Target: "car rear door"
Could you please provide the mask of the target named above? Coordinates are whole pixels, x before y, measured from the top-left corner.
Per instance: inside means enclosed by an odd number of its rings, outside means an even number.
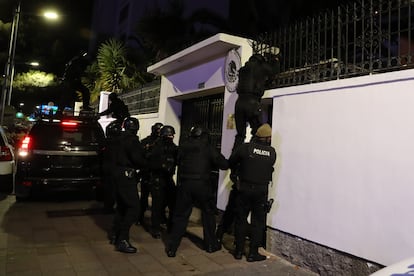
[[[47,124],[49,123],[35,125],[30,132],[30,136],[32,140],[29,173],[30,177],[53,180],[87,179],[87,178],[100,177],[100,155],[99,157],[102,135],[99,130],[89,124],[78,123],[74,122],[59,122],[61,123]]]

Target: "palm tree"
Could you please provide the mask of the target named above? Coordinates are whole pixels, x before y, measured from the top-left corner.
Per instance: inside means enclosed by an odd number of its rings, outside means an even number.
[[[100,78],[102,82],[102,88],[106,91],[119,91],[122,86],[124,77],[124,73],[127,63],[125,57],[126,52],[124,45],[120,42],[114,39],[110,39],[109,41],[105,43],[99,48],[97,57],[98,65],[100,72]]]
[[[97,56],[97,61],[93,63],[88,68],[86,72],[87,76],[84,80],[91,92],[91,101],[93,102],[98,98],[100,91],[120,92],[130,88],[136,87],[143,84],[145,82],[138,70],[136,70],[136,65],[129,62],[126,57],[127,52],[124,44],[117,40],[112,38],[102,44],[99,48]]]

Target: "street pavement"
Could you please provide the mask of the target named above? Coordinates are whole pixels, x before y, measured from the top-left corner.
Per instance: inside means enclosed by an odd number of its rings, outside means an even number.
[[[131,243],[137,247],[140,252],[133,254],[128,254],[117,252],[107,239],[107,231],[110,227],[113,215],[102,213],[101,203],[93,200],[79,199],[62,199],[20,202],[16,202],[13,195],[0,195],[0,275],[89,275],[195,275],[283,275],[298,276],[317,275],[309,271],[293,265],[281,258],[262,250],[261,253],[269,256],[266,261],[250,263],[245,260],[235,260],[231,254],[233,239],[232,235],[225,235],[223,249],[213,253],[208,253],[201,249],[202,228],[200,224],[194,221],[189,224],[188,230],[178,250],[175,258],[168,258],[164,251],[165,233],[161,240],[154,239],[142,226],[134,225],[131,230]],[[149,210],[145,216],[150,216]]]

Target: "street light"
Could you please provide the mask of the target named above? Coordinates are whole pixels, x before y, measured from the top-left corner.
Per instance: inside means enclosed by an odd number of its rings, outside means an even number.
[[[53,11],[47,10],[49,11],[45,11],[43,14],[44,17],[51,20],[57,20],[59,16],[58,15],[55,11]]]
[[[4,77],[0,99],[1,106],[0,107],[0,125],[2,125],[4,120],[4,114],[6,103],[6,101],[9,106],[11,102],[11,96],[12,92],[14,75],[15,63],[15,56],[19,24],[21,13],[21,2],[19,1],[14,13],[12,24],[8,55],[7,64],[6,62],[4,73]],[[58,14],[53,11],[45,11],[43,16],[48,19],[54,20],[58,19]]]
[[[40,66],[39,62],[35,61],[31,61],[33,62],[29,62],[28,65],[35,67],[36,67]]]

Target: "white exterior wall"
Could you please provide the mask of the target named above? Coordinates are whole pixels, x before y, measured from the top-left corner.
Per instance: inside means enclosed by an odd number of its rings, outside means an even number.
[[[273,133],[272,144],[276,148],[278,155],[270,196],[276,199],[271,212],[268,217],[268,226],[341,251],[385,265],[391,264],[414,255],[414,223],[412,219],[414,187],[414,92],[414,69],[395,72],[266,91],[265,97],[273,98]]]
[[[412,256],[414,251],[414,242],[410,239],[414,229],[414,223],[410,223],[411,213],[411,196],[414,192],[414,175],[411,168],[414,163],[414,93],[414,69],[395,72],[266,91],[265,98],[273,98],[273,145],[278,153],[273,182],[268,195],[276,200],[268,219],[268,226],[294,235],[368,260],[387,265]],[[234,141],[235,129],[226,129],[228,115],[233,114],[237,95],[227,91],[224,85],[224,62],[228,48],[221,54],[192,66],[183,66],[178,69],[173,65],[189,52],[197,52],[203,45],[196,45],[151,67],[150,71],[163,70],[159,113],[149,118],[140,118],[141,125],[147,124],[148,129],[156,120],[176,127],[178,140],[180,132],[181,101],[185,98],[198,97],[206,91],[223,89],[224,97],[222,152],[228,158]],[[217,208],[225,209],[230,185],[228,172],[220,172]],[[247,41],[237,46],[243,65],[251,55],[251,49]],[[198,90],[198,84],[204,82],[204,88]],[[168,65],[175,70],[168,71]]]
[[[222,153],[228,158],[231,152],[236,132],[235,129],[226,129],[227,119],[229,115],[234,113],[234,103],[238,96],[234,93],[230,93],[225,90],[224,83],[224,69],[225,57],[221,57],[200,65],[169,75],[162,77],[161,88],[159,113],[162,118],[161,122],[171,125],[175,128],[176,134],[174,142],[178,145],[181,129],[180,130],[181,103],[180,96],[192,94],[191,98],[199,97],[204,91],[212,89],[218,89],[225,93],[224,98],[223,123],[222,148]],[[219,184],[220,190],[218,198],[218,207],[224,210],[226,205],[231,184],[228,171],[220,171],[219,180]],[[198,89],[198,84],[204,82],[204,89]]]
[[[213,93],[224,93],[223,130],[221,144],[221,151],[227,159],[230,155],[236,133],[236,129],[226,129],[227,119],[230,114],[234,114],[234,105],[237,98],[237,94],[228,92],[225,86],[224,77],[226,57],[230,47],[236,49],[241,59],[243,65],[253,53],[248,39],[233,36],[225,34],[218,34],[214,36],[174,55],[156,64],[149,67],[148,71],[157,74],[158,70],[167,71],[162,75],[161,82],[161,87],[159,111],[158,119],[165,124],[171,125],[176,129],[176,134],[174,142],[177,144],[180,136],[180,129],[181,103],[183,99],[197,98],[213,90]],[[218,208],[224,210],[227,203],[229,192],[232,184],[229,178],[229,171],[220,171],[219,180],[218,202],[217,204]],[[191,55],[201,61],[194,64],[188,57]],[[223,44],[223,50],[217,50],[217,41]],[[146,124],[145,119],[144,120],[139,117],[141,123]],[[180,67],[175,66],[176,62],[182,64]],[[164,69],[170,65],[173,70]],[[199,88],[200,83],[204,84],[204,88]],[[208,51],[211,46],[212,52]]]

